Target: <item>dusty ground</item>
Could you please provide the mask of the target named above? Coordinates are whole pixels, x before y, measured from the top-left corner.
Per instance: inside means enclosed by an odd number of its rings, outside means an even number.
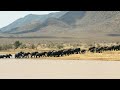
[[[0,78],[3,79],[117,79],[115,78],[120,79],[120,62],[118,61],[103,61],[97,60],[99,61],[81,60],[34,60],[16,59],[18,60],[12,59],[1,59],[0,62]]]

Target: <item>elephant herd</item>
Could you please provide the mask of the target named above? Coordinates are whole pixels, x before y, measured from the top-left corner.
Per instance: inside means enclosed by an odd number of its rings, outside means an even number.
[[[70,49],[64,50],[54,51],[56,50],[45,52],[33,52],[29,53],[28,51],[28,53],[20,52],[15,54],[15,58],[36,58],[40,57],[38,58],[43,57],[59,57],[73,54],[77,54],[81,53],[81,49],[79,48],[75,48],[77,49]]]
[[[13,56],[11,54],[8,54],[4,55],[0,55],[0,58],[11,58]]]
[[[87,50],[78,48],[72,49],[67,49],[56,51],[55,50],[46,52],[30,52],[32,53],[28,52],[27,53],[23,52],[20,52],[15,54],[15,58],[33,58],[48,57],[57,57],[68,56],[74,54],[85,54],[86,52],[97,53],[101,53],[105,51],[119,51],[120,49],[120,45],[114,45],[112,46],[98,47],[91,47]],[[4,55],[0,55],[0,58],[10,58],[13,56],[11,54],[8,54]]]
[[[112,46],[99,47],[90,47],[88,51],[89,51],[93,53],[101,53],[105,51],[119,51],[120,49],[120,45],[114,45]]]

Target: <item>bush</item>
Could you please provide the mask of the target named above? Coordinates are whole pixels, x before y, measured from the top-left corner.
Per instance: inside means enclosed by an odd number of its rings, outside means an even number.
[[[34,44],[31,44],[29,48],[31,49],[35,49],[36,48]]]
[[[7,48],[7,45],[3,45],[2,48],[2,50],[7,50],[8,46]]]
[[[14,43],[15,49],[19,48],[22,44],[20,41],[17,41]]]
[[[22,49],[24,49],[28,47],[24,44],[23,44],[19,47]]]
[[[60,49],[64,48],[64,46],[62,45],[57,45],[57,48]]]
[[[55,48],[55,44],[51,42],[51,43],[46,44],[46,47],[49,48]]]
[[[6,49],[13,49],[13,45],[11,44],[7,45],[5,45]]]
[[[13,45],[11,44],[7,45],[6,43],[6,45],[2,45],[0,46],[0,50],[4,50],[13,49]]]
[[[0,46],[0,50],[2,50],[2,46]]]

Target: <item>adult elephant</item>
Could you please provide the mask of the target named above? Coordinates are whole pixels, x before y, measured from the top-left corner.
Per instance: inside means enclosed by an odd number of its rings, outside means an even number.
[[[25,53],[23,54],[23,58],[29,58],[30,52]]]
[[[96,47],[90,47],[88,51],[89,51],[93,53],[95,53],[96,49]]]
[[[69,50],[63,50],[63,55],[61,56],[65,55],[63,56],[69,55]]]
[[[47,52],[41,52],[43,53],[38,53],[36,54],[36,58],[39,57],[39,58],[42,57],[46,57]]]
[[[114,46],[114,50],[118,51],[119,49],[120,51],[120,45],[116,45],[118,46]]]
[[[102,53],[104,48],[103,47],[100,47],[96,48],[96,53]]]
[[[75,50],[74,48],[74,53],[77,54],[79,54],[81,49],[80,48],[76,48]]]
[[[35,59],[36,55],[38,52],[33,52],[30,54],[32,59],[33,55]]]
[[[23,58],[23,56],[24,52],[20,52],[15,54],[15,58]]]
[[[0,55],[0,59],[5,57],[4,56],[4,55]]]
[[[8,54],[3,57],[7,58],[11,58],[13,56],[10,54]]]
[[[50,51],[46,53],[47,57],[52,57],[53,56],[53,52],[56,52],[54,50],[52,51]]]
[[[63,56],[63,50],[58,51],[52,52],[52,56],[57,57]]]
[[[81,49],[81,54],[85,54],[87,50],[83,49],[82,51]]]

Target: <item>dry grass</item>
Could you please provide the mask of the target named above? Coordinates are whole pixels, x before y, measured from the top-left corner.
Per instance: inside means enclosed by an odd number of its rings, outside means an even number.
[[[76,59],[78,59],[81,60],[79,59],[86,60],[120,60],[120,51],[111,51],[113,52],[107,51],[109,52],[97,53],[89,53],[77,55],[73,55],[68,58]]]
[[[114,52],[110,52],[98,53],[92,53],[80,54],[76,54],[68,56],[53,58],[55,57],[52,57],[48,58],[50,57],[46,58],[47,57],[44,58],[40,58],[43,59],[54,59],[58,60],[56,59],[65,60],[97,60],[110,61],[115,61],[113,60],[118,61],[120,60],[120,51],[112,51]]]
[[[116,45],[116,43],[112,42],[110,43],[106,42],[96,43],[98,42],[92,43],[94,42],[89,43],[85,43],[75,40],[59,40],[55,39],[57,40],[45,39],[47,40],[32,38],[34,39],[16,39],[14,38],[12,42],[11,39],[3,38],[4,39],[0,39],[1,40],[3,40],[2,44],[6,43],[7,45],[7,43],[11,44],[13,42],[17,40],[19,40],[25,44],[28,43],[26,44],[31,44],[31,42],[35,44],[39,44],[35,46],[38,46],[34,49],[27,48],[25,49],[20,49],[20,48],[13,50],[15,49],[11,49],[4,51],[0,51],[0,54],[14,54],[21,51],[26,52],[32,52],[36,51],[41,52],[53,50],[58,50],[57,45],[63,45],[63,48],[61,49],[66,49],[80,47],[82,49],[88,49],[90,47],[95,45],[106,46]],[[110,61],[114,60],[119,61],[120,59],[120,51],[107,51],[109,52],[97,53],[88,53],[88,52],[85,54],[77,54],[68,56],[60,57],[43,57],[38,59],[38,60],[45,59],[54,60],[52,59],[57,60],[104,60],[102,61],[106,60]]]

